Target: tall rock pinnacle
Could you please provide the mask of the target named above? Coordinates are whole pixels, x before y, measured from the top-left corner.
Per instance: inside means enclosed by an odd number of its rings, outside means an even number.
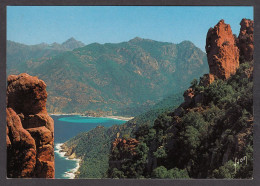
[[[224,20],[220,20],[217,25],[216,24],[214,28],[210,28],[207,34],[206,43],[206,47],[205,47],[209,64],[210,74],[212,74],[218,78],[223,79],[227,79],[233,74],[234,74],[239,66],[239,50],[237,46],[236,47],[235,39],[232,32],[230,25],[224,23]]]

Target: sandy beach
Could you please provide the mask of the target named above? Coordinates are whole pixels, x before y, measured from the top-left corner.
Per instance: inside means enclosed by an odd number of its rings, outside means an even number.
[[[120,120],[128,121],[134,118],[135,117],[131,117],[117,116],[103,116],[103,118],[108,118]]]
[[[57,116],[61,116],[74,115],[81,115],[83,114],[77,113],[72,113],[66,114],[68,113],[49,113],[49,115]]]
[[[121,120],[128,121],[134,118],[135,117],[131,117],[117,116],[101,116],[96,118],[108,118],[112,119]],[[71,113],[67,114],[63,113],[50,113],[50,115],[56,116],[60,116],[75,115],[79,115],[83,117],[96,117],[94,116],[88,116],[78,113]]]

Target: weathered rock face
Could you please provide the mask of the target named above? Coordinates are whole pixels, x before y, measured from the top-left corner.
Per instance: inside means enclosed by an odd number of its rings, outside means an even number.
[[[209,65],[210,73],[218,78],[223,79],[227,79],[233,74],[234,74],[239,66],[239,50],[237,46],[236,47],[235,39],[232,32],[230,25],[224,23],[224,20],[220,20],[218,24],[213,28],[210,28],[207,34],[206,45],[205,49],[206,49],[208,61]]]
[[[8,177],[16,178],[17,177],[25,177],[54,178],[54,123],[51,117],[47,114],[46,105],[47,98],[46,85],[43,81],[38,79],[37,77],[33,77],[27,74],[21,74],[17,76],[13,75],[8,77],[7,97],[7,137],[8,169],[7,173]]]
[[[240,62],[249,61],[253,60],[254,42],[253,31],[254,33],[254,21],[247,19],[242,19],[241,23],[239,24],[241,25],[240,32],[238,39],[238,45],[240,52]]]
[[[28,131],[26,131],[23,127],[20,119],[18,115],[14,112],[12,108],[8,108],[7,110],[6,108],[7,116],[7,151],[7,176],[10,177],[14,177],[18,178],[23,177],[33,177],[34,173],[34,169],[36,164],[36,145],[34,140]]]
[[[8,103],[7,107],[12,107],[17,114],[23,113],[25,115],[32,115],[40,113],[47,113],[46,107],[47,95],[46,89],[46,85],[44,81],[40,80],[36,77],[33,77],[25,73],[18,75],[10,75],[8,78],[8,85],[7,89],[8,99]]]

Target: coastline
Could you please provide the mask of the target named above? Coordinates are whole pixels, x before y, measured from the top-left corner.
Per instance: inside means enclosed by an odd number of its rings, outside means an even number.
[[[65,154],[67,153],[63,147],[64,143],[59,143],[55,145],[56,150],[54,151],[57,153],[62,157],[63,157],[67,160],[76,161],[76,167],[67,171],[64,173],[64,177],[67,177],[69,179],[75,179],[77,173],[80,167],[80,165],[81,159],[74,157],[76,158],[71,158]]]
[[[49,113],[49,115],[58,116],[62,116],[65,115],[63,116],[70,115],[82,115],[80,116],[84,115],[80,113]]]
[[[67,139],[63,139],[65,140],[59,140],[59,142],[55,143],[55,156],[57,156],[59,162],[61,161],[62,163],[62,160],[65,166],[66,164],[70,165],[65,168],[60,168],[59,171],[56,176],[61,179],[73,179],[78,178],[79,174],[80,174],[79,170],[81,165],[82,165],[83,161],[82,157],[76,155],[74,148],[67,146],[67,142],[66,144]],[[124,123],[129,120],[133,118],[133,117],[112,116],[105,116],[97,117],[82,115],[77,113],[71,114],[60,114],[56,113],[54,114],[50,114],[50,116],[61,116],[57,118],[66,118],[71,116],[72,118],[76,117],[75,118],[83,120],[87,120],[89,119],[95,121],[97,118],[97,121],[103,121],[103,117],[106,122],[115,122]],[[71,160],[72,161],[67,161],[67,160]],[[119,121],[114,121],[117,120]],[[59,166],[62,167],[64,166]]]
[[[135,117],[131,117],[117,116],[102,116],[102,118],[108,118],[112,119],[121,120],[128,121],[134,118]]]
[[[117,116],[110,115],[108,116],[100,116],[98,117],[89,115],[89,116],[81,114],[82,113],[72,113],[66,114],[68,113],[64,114],[66,113],[49,113],[49,115],[57,116],[61,116],[76,115],[74,116],[78,115],[82,117],[87,117],[102,118],[108,118],[118,120],[128,121],[134,118],[134,117]]]

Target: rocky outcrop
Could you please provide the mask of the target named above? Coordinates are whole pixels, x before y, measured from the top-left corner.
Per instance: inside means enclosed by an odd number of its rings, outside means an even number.
[[[23,128],[21,121],[18,115],[14,112],[12,108],[8,108],[7,110],[6,108],[7,118],[7,136],[7,176],[10,177],[20,178],[21,177],[33,177],[36,163],[36,145],[34,140],[28,131]]]
[[[210,28],[207,34],[206,43],[206,47],[205,47],[207,55],[210,72],[210,73],[218,78],[223,79],[227,79],[236,72],[236,71],[239,66],[239,50],[237,46],[236,47],[235,39],[232,32],[230,25],[224,23],[224,20],[220,20],[218,24],[213,28]]]
[[[122,151],[122,156],[126,155],[127,156],[134,156],[136,153],[135,149],[139,142],[135,139],[134,138],[124,139],[118,138],[113,142],[112,147],[112,151],[115,151],[113,150],[118,149],[121,153]],[[127,157],[123,157],[123,159],[125,158]]]
[[[48,114],[46,108],[47,94],[46,89],[46,85],[43,81],[24,73],[19,75],[12,75],[8,77],[7,98],[7,149],[8,157],[7,172],[8,177],[16,178],[17,177],[25,177],[54,178],[54,123],[52,119]]]
[[[207,86],[214,82],[215,78],[213,74],[204,74],[203,77],[200,78],[200,81],[199,85],[202,86],[206,87]]]
[[[17,76],[18,75],[10,75],[8,78],[7,97],[8,95],[8,107],[12,108],[19,114],[21,113],[25,115],[32,115],[40,113],[47,113],[46,107],[47,95],[46,89],[46,85],[44,81],[40,80],[36,77],[33,77],[25,73],[24,73]]]
[[[239,60],[241,63],[241,57],[250,62],[253,58],[253,21],[247,19],[243,19],[240,24],[241,26],[239,38],[238,37],[237,41],[232,32],[230,25],[224,23],[224,20],[220,20],[214,28],[210,28],[207,35],[205,48],[207,53],[208,61],[210,72],[209,74],[204,74],[200,79],[199,86],[207,87],[217,79],[221,79],[226,80],[232,75],[236,73],[236,71],[239,67]],[[184,101],[174,112],[174,116],[179,116],[182,114],[183,110],[189,107],[192,107],[198,104],[202,104],[205,100],[205,95],[201,92],[195,91],[194,87],[191,87],[185,91],[183,95]],[[253,67],[251,67],[245,71],[245,73],[241,75],[246,77],[252,80],[253,76],[252,75]],[[240,47],[240,54],[238,49],[237,45]]]
[[[240,33],[238,39],[238,45],[240,52],[240,62],[249,61],[253,60],[254,42],[253,31],[254,33],[254,21],[247,19],[242,19],[242,21],[240,23],[241,27],[240,29]]]
[[[220,20],[214,28],[210,28],[207,35],[206,42],[206,50],[207,54],[210,73],[208,74],[204,74],[200,79],[199,86],[207,87],[217,79],[221,79],[226,80],[232,75],[236,73],[236,71],[239,67],[239,63],[243,59],[250,62],[253,58],[253,48],[254,50],[253,41],[253,20],[244,19],[240,22],[241,27],[239,36],[237,41],[233,34],[230,25],[224,23],[224,20]],[[201,92],[196,92],[192,86],[183,93],[184,101],[174,112],[175,115],[178,116],[182,113],[182,110],[200,103],[203,103],[205,100],[205,95]],[[252,80],[253,76],[253,66],[245,71],[245,73],[241,74],[242,78],[245,76]],[[240,54],[237,46],[238,45],[240,49]]]
[[[208,86],[217,78],[223,79],[227,79],[237,71],[235,70],[239,67],[239,63],[242,63],[246,61],[253,61],[254,41],[253,35],[254,27],[254,21],[247,19],[242,19],[240,25],[241,25],[239,37],[236,39],[233,34],[230,25],[224,23],[224,20],[220,20],[218,24],[214,28],[210,28],[207,35],[206,44],[205,48],[207,53],[209,67],[210,69],[210,74],[205,74],[200,80],[200,86]]]
[[[112,142],[111,155],[109,161],[109,167],[113,167],[119,169],[120,169],[122,163],[127,159],[133,159],[136,155],[136,148],[139,143],[136,139],[132,138],[127,139],[121,138],[117,138]]]
[[[184,97],[184,101],[188,103],[190,103],[192,99],[194,96],[194,90],[191,88],[190,88],[186,90],[183,95]]]

